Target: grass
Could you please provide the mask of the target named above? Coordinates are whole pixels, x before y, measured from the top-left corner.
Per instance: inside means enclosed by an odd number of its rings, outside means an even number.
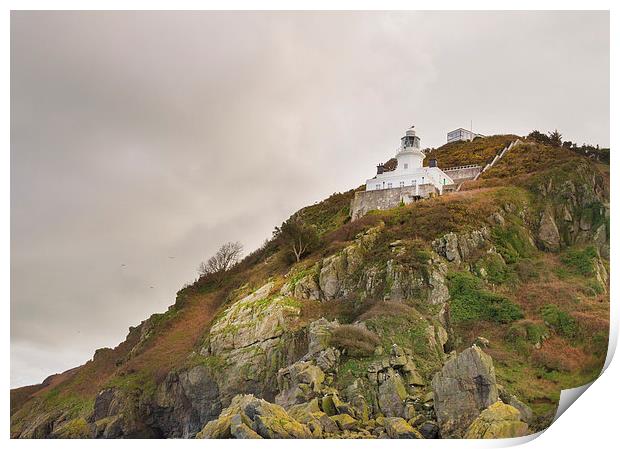
[[[497,226],[492,229],[492,238],[498,251],[506,262],[510,264],[516,263],[519,259],[531,256],[534,248],[530,243],[524,228],[515,224],[511,224],[506,227]]]
[[[541,311],[541,315],[545,322],[560,335],[569,339],[572,340],[577,336],[578,330],[577,321],[568,313],[560,309],[556,304],[549,304],[542,307]]]
[[[500,285],[508,283],[514,285],[517,281],[517,276],[514,269],[506,264],[500,256],[491,252],[477,261],[474,266],[475,273],[489,282],[496,285]]]
[[[595,267],[594,262],[597,256],[597,251],[593,246],[589,246],[583,249],[570,248],[564,252],[561,257],[561,261],[571,272],[585,277],[592,276],[595,272]]]
[[[550,167],[566,161],[579,159],[574,153],[564,148],[548,146],[532,141],[524,141],[524,143],[513,148],[508,152],[490,169],[481,175],[481,179],[498,178],[508,178],[541,171],[546,170]]]
[[[437,159],[438,166],[442,168],[448,168],[456,166],[475,164],[483,166],[489,162],[505,147],[518,138],[516,135],[496,135],[482,138],[478,138],[467,142],[462,141],[450,143],[444,145],[427,153],[426,160]]]

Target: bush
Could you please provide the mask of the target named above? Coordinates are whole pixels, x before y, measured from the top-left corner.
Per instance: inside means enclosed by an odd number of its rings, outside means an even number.
[[[460,272],[449,275],[450,309],[451,318],[455,323],[482,320],[504,323],[508,323],[523,318],[523,313],[519,306],[505,298],[482,289],[480,281],[469,273]]]
[[[366,357],[372,355],[377,347],[380,343],[380,338],[373,332],[359,325],[343,325],[336,328],[332,333],[330,339],[330,345],[339,349],[348,356],[353,357]]]
[[[545,322],[555,330],[560,335],[570,338],[576,338],[578,327],[576,320],[568,313],[560,309],[554,304],[545,305],[541,310],[541,314]]]
[[[596,248],[589,246],[582,250],[572,248],[568,250],[560,257],[563,264],[570,268],[572,272],[585,276],[589,276],[594,275],[595,269],[594,261],[597,256]]]
[[[513,225],[506,228],[500,227],[495,227],[492,231],[492,238],[499,252],[508,264],[516,263],[519,259],[528,257],[532,251],[531,245],[523,230],[519,227]]]
[[[505,264],[503,260],[496,254],[489,254],[489,255],[478,261],[475,267],[476,273],[490,282],[490,283],[500,285],[509,282],[509,281],[514,282],[515,278],[513,270]]]
[[[505,340],[513,343],[522,342],[526,342],[534,345],[543,341],[548,335],[546,327],[542,324],[529,320],[522,320],[512,324],[508,329],[505,336]]]

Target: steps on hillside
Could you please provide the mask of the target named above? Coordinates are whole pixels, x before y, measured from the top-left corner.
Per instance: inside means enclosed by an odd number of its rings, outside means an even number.
[[[507,146],[499,153],[495,156],[491,162],[484,166],[482,170],[473,178],[473,181],[476,181],[480,176],[483,173],[494,166],[498,161],[502,159],[507,152],[515,146],[521,143],[520,139],[516,139],[518,140],[512,142]],[[462,182],[456,189],[457,193],[463,184]]]

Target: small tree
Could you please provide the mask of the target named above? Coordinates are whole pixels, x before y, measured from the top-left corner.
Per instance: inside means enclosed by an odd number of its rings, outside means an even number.
[[[318,244],[318,234],[315,227],[307,225],[298,217],[292,217],[282,224],[280,228],[276,227],[274,234],[275,237],[282,239],[283,243],[294,256],[296,261],[299,262],[301,258],[313,249]]]
[[[549,132],[549,141],[552,146],[559,147],[562,145],[562,136],[558,131],[556,128],[553,132]]]
[[[533,130],[527,137],[537,141],[538,142],[545,144],[550,144],[550,138],[545,134],[544,134],[537,130]]]
[[[237,264],[244,248],[240,242],[227,242],[219,248],[215,255],[211,257],[205,262],[201,262],[198,268],[199,276],[214,275],[222,274],[227,271]]]

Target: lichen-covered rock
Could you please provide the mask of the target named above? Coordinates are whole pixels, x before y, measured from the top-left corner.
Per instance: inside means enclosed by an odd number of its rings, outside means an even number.
[[[388,260],[386,264],[385,277],[385,282],[387,289],[384,293],[384,299],[403,302],[404,301],[413,299],[418,297],[421,290],[425,285],[424,275],[418,270],[400,264],[393,260]],[[371,292],[366,292],[370,294]]]
[[[465,434],[465,438],[476,439],[484,438],[485,439],[510,438],[523,436],[527,433],[528,425],[520,419],[520,412],[516,408],[499,401],[497,401],[482,412],[473,422]]]
[[[378,404],[381,411],[385,416],[392,417],[401,416],[404,409],[404,401],[408,395],[402,378],[400,374],[392,368],[389,368],[380,374],[381,378],[378,390]]]
[[[210,353],[215,354],[228,350],[245,348],[253,344],[280,336],[290,326],[291,320],[299,315],[300,311],[299,304],[285,297],[280,296],[270,297],[274,282],[269,282],[253,293],[241,299],[228,308],[223,315],[211,328],[209,337]]]
[[[434,394],[434,405],[442,438],[461,438],[469,426],[481,411],[497,401],[499,397],[495,373],[491,357],[486,354],[476,346],[472,346],[446,362],[441,371],[435,374],[432,381],[432,386]]]
[[[436,255],[432,260],[432,269],[430,272],[428,282],[430,286],[429,295],[429,302],[434,305],[445,304],[450,298],[449,292],[446,281],[447,268],[445,263],[438,260]]]
[[[543,248],[549,251],[557,251],[560,246],[560,236],[559,231],[550,208],[547,208],[542,215],[540,222],[538,233],[538,238]]]
[[[458,249],[458,236],[452,232],[448,233],[432,242],[433,247],[436,252],[442,256],[444,256],[448,261],[453,262],[460,263],[460,255]]]
[[[315,355],[314,359],[318,367],[322,369],[326,373],[334,373],[337,369],[340,358],[340,350],[330,347]]]
[[[294,297],[299,299],[316,300],[321,300],[321,291],[318,283],[316,274],[312,273],[301,278],[295,285],[293,293]]]
[[[300,304],[296,299],[272,293],[274,283],[270,282],[231,305],[213,325],[210,330],[207,343],[201,351],[201,355],[207,358],[208,364],[215,365],[212,378],[218,387],[220,402],[225,406],[236,394],[251,393],[272,399],[277,392],[276,373],[283,367],[288,366],[307,352],[308,341],[306,332],[299,324]]]
[[[202,430],[197,434],[196,438],[230,438],[238,435],[243,437],[258,436],[271,439],[282,438],[311,438],[312,434],[308,427],[292,418],[281,406],[256,398],[252,395],[239,395],[234,397],[229,407],[223,410],[219,418],[206,424]],[[249,434],[248,429],[254,432]]]
[[[490,237],[490,232],[486,225],[477,230],[474,230],[468,233],[458,234],[451,232],[444,235],[436,239],[432,242],[432,246],[436,253],[442,256],[450,262],[459,263],[468,259],[474,251],[482,248],[486,245]]]
[[[351,416],[347,414],[337,414],[339,415],[334,415],[330,417],[337,425],[339,429],[343,431],[356,429],[359,425],[358,421]]]
[[[422,439],[423,437],[420,432],[416,430],[408,423],[402,418],[398,417],[393,417],[391,418],[385,418],[384,422],[384,426],[388,436],[393,439]]]
[[[534,414],[530,407],[529,407],[518,399],[515,395],[510,394],[502,385],[498,385],[499,396],[501,401],[505,404],[509,405],[515,408],[519,411],[521,420],[529,424],[533,423]]]
[[[313,361],[300,361],[288,367],[279,370],[277,377],[277,382],[280,393],[276,396],[275,401],[278,404],[287,407],[308,401],[320,393],[325,379],[325,374]]]
[[[328,348],[333,330],[339,326],[339,322],[335,320],[331,322],[324,318],[321,318],[308,324],[308,354],[315,354]]]

